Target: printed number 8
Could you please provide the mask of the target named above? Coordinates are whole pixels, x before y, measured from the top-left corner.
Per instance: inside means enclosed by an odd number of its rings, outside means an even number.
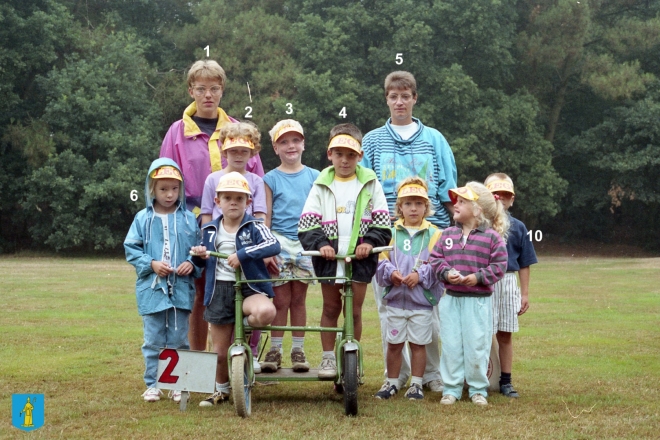
[[[448,250],[452,249],[453,245],[453,240],[451,238],[447,238],[445,241],[445,244]]]

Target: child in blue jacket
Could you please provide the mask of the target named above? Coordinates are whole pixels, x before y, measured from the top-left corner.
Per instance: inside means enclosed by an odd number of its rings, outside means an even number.
[[[193,278],[201,275],[201,269],[193,265],[189,250],[201,240],[200,231],[193,213],[186,210],[184,182],[178,165],[170,159],[156,159],[151,165],[145,183],[146,208],[137,213],[124,242],[127,261],[135,267],[137,273],[136,292],[138,312],[143,318],[144,342],[142,350],[145,361],[144,379],[147,389],[142,395],[145,401],[152,402],[160,400],[161,391],[156,388],[158,357],[161,348],[188,349],[188,321],[194,299],[194,287]],[[181,391],[172,391],[169,396],[177,403],[181,398]]]

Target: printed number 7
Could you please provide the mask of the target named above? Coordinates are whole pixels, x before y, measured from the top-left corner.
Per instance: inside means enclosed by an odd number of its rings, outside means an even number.
[[[179,356],[177,351],[173,349],[164,349],[159,356],[159,360],[171,359],[167,366],[158,380],[158,382],[170,384],[174,384],[178,382],[179,376],[171,375],[179,360]]]

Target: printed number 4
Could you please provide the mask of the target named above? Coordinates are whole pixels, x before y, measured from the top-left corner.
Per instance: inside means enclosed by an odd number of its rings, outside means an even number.
[[[347,107],[343,107],[340,111],[339,114],[342,118],[346,118],[347,117],[346,108]]]
[[[159,360],[171,359],[167,366],[158,380],[158,382],[172,384],[176,384],[180,376],[170,375],[178,363],[179,359],[179,356],[177,351],[173,349],[164,349],[159,356]]]

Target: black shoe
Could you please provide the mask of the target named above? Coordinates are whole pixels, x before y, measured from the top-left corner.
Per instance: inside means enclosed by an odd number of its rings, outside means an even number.
[[[500,392],[505,396],[511,398],[519,398],[519,394],[516,392],[511,383],[508,384],[500,385]]]
[[[388,399],[393,396],[398,392],[397,387],[386,382],[381,388],[374,396],[378,399]]]

